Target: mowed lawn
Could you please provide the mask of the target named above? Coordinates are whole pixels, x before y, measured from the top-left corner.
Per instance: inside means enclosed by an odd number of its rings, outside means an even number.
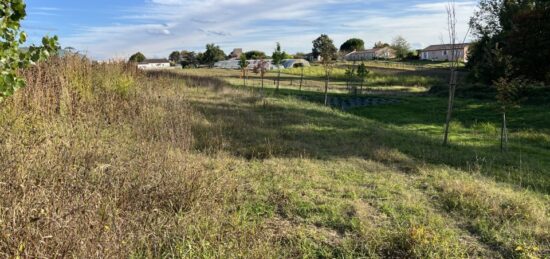
[[[320,105],[318,89],[298,89],[294,82],[285,82],[276,93],[272,82],[261,90],[257,84],[245,87],[237,72],[206,69],[142,73],[117,65],[81,65],[63,61],[50,67],[71,67],[58,73],[70,73],[71,83],[63,83],[59,105],[41,107],[41,90],[32,95],[33,85],[16,95],[0,112],[1,131],[0,156],[5,173],[0,176],[0,231],[0,255],[100,257],[267,258],[523,258],[548,256],[550,249],[549,185],[548,164],[549,150],[548,107],[526,107],[510,113],[511,143],[509,154],[500,153],[498,146],[498,115],[492,102],[458,100],[450,147],[441,147],[445,100],[409,92],[389,97],[399,99],[398,103],[343,111]],[[332,96],[345,96],[345,82],[339,81],[331,91]],[[92,75],[84,76],[75,72],[93,71]],[[397,83],[389,83],[378,87],[395,87]],[[305,101],[303,95],[314,97]]]

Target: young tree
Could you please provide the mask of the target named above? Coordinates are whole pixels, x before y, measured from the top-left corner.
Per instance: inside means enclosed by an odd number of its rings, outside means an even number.
[[[313,48],[312,52],[315,57],[321,56],[321,62],[325,72],[325,105],[328,106],[328,87],[330,78],[330,74],[332,71],[333,64],[333,60],[337,57],[337,49],[334,45],[332,40],[327,35],[323,34],[319,37],[313,41]]]
[[[261,80],[261,93],[263,97],[264,83],[264,76],[267,71],[268,65],[269,65],[268,62],[263,59],[260,59],[260,60],[256,62],[253,68],[253,72],[256,74],[260,74]]]
[[[346,80],[346,86],[348,90],[348,91],[352,92],[352,88],[351,83],[353,78],[355,74],[355,70],[354,66],[350,65],[349,65],[347,69],[345,70]]]
[[[508,151],[508,137],[507,120],[506,113],[508,109],[518,106],[522,99],[521,96],[522,91],[525,87],[525,81],[518,78],[510,79],[503,77],[501,77],[493,83],[497,91],[496,99],[500,105],[500,111],[502,115],[501,134],[501,151]]]
[[[454,0],[450,0],[447,6],[447,12],[448,32],[449,40],[451,47],[451,55],[450,72],[449,91],[449,95],[445,128],[443,145],[448,145],[448,138],[452,116],[454,104],[455,95],[457,83],[457,69],[459,65],[459,59],[457,58],[458,52],[456,46],[458,39],[456,31],[457,18],[456,17],[456,6]],[[469,32],[469,29],[466,34],[462,43],[464,43]]]
[[[169,56],[169,60],[173,63],[171,64],[179,64],[181,61],[181,52],[177,51],[173,51]]]
[[[22,0],[3,0],[0,4],[0,97],[0,101],[7,97],[12,95],[15,91],[25,86],[25,81],[17,75],[17,70],[21,69],[47,58],[52,55],[55,55],[60,48],[58,44],[58,40],[57,35],[51,38],[47,37],[42,38],[42,47],[30,46],[26,52],[19,47],[26,42],[27,34],[21,30],[21,22],[26,16],[26,6]]]
[[[360,79],[360,94],[364,93],[363,92],[363,86],[366,78],[369,73],[365,64],[363,63],[362,63],[358,66],[357,70],[357,74]]]
[[[401,59],[405,58],[410,51],[410,44],[401,36],[397,36],[393,41],[391,47],[392,48],[396,51],[396,56]]]
[[[146,59],[145,55],[140,52],[138,52],[134,54],[129,58],[129,62],[133,62],[138,63],[142,62]]]
[[[304,71],[305,67],[302,63],[301,66],[301,73],[300,80],[299,91],[303,90],[302,89],[303,82],[304,76]]]
[[[284,58],[285,58],[286,54],[285,52],[281,50],[281,48],[280,43],[276,43],[276,48],[272,55],[272,63],[277,67],[278,73],[276,89],[276,91],[278,91],[280,86],[280,81],[281,71],[280,67]]]
[[[363,40],[356,38],[352,38],[343,43],[340,48],[340,52],[348,53],[350,52],[357,51],[361,51],[365,49],[365,45]]]
[[[246,56],[244,53],[240,55],[239,65],[241,69],[242,73],[243,81],[244,81],[244,85],[246,88],[246,77],[247,71],[249,64],[249,63],[246,58]]]

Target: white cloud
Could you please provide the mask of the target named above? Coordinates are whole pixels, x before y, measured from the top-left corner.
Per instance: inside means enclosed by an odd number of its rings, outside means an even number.
[[[80,33],[61,39],[63,44],[87,51],[92,57],[103,59],[115,57],[126,57],[139,50],[151,57],[162,57],[177,49],[202,50],[206,43],[215,42],[228,52],[234,48],[255,49],[271,52],[277,41],[289,52],[310,51],[312,40],[322,33],[328,34],[339,44],[351,37],[359,37],[364,39],[368,45],[380,40],[389,41],[397,35],[402,35],[412,43],[414,47],[420,47],[441,42],[441,35],[445,35],[446,19],[445,8],[446,2],[410,4],[381,1],[375,5],[380,9],[372,9],[372,3],[356,0],[339,1],[331,0],[280,0],[276,1],[250,0],[147,0],[146,4],[139,7],[130,8],[119,15],[121,24],[81,28]],[[460,36],[466,32],[468,19],[472,15],[475,2],[457,2],[457,12]],[[355,8],[345,8],[345,4],[351,4]]]

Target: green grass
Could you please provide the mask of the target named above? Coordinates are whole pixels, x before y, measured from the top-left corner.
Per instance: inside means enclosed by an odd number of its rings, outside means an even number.
[[[215,70],[185,70],[174,72],[152,72],[145,75],[119,65],[80,65],[61,63],[48,64],[29,74],[29,78],[49,78],[53,81],[32,81],[27,89],[19,92],[0,109],[0,165],[4,170],[0,177],[0,255],[6,257],[71,256],[75,257],[286,258],[525,258],[546,256],[550,247],[547,160],[541,157],[548,154],[547,107],[525,107],[510,114],[512,130],[510,154],[501,154],[493,137],[498,119],[493,113],[493,104],[459,99],[451,147],[440,146],[444,99],[416,96],[400,96],[400,104],[357,109],[347,112],[324,107],[317,102],[300,100],[296,95],[319,97],[319,93],[287,84],[276,94],[271,85],[261,95],[257,86],[244,88],[231,72]],[[81,80],[57,82],[57,73],[70,74]],[[518,153],[525,157],[518,168]],[[334,95],[346,95],[333,90]]]
[[[441,69],[448,69],[452,62],[440,61],[434,61],[420,60],[412,61],[414,60],[404,61],[396,61],[374,60],[364,61],[365,65],[369,67],[388,69],[409,70],[415,71],[418,70]],[[459,68],[463,68],[466,64],[461,62],[459,64]],[[353,64],[353,62],[346,62],[346,64]]]

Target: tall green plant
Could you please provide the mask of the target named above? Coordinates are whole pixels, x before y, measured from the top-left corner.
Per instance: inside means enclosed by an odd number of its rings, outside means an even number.
[[[285,59],[285,58],[287,54],[283,51],[282,52],[280,43],[276,43],[276,48],[272,55],[272,63],[277,67],[278,73],[277,82],[276,91],[278,91],[280,86],[280,81],[281,71],[280,67],[282,63],[283,59]]]
[[[244,53],[240,55],[239,66],[241,68],[243,80],[244,85],[246,88],[246,74],[248,66],[249,66],[249,62],[248,62],[245,54]]]
[[[362,63],[358,66],[357,70],[357,74],[360,79],[360,94],[364,93],[363,92],[363,88],[364,82],[366,78],[369,73],[365,64],[363,63]]]
[[[30,46],[26,52],[19,47],[27,41],[27,34],[21,30],[21,22],[26,16],[26,6],[22,0],[3,0],[0,3],[0,42],[0,101],[7,97],[12,95],[16,90],[25,86],[25,80],[17,76],[17,70],[27,67],[37,62],[45,59],[51,55],[56,53],[59,48],[57,36],[42,38],[42,47]]]
[[[334,62],[332,62],[336,59],[337,53],[337,49],[334,45],[332,40],[327,35],[323,34],[319,37],[313,41],[313,47],[312,52],[315,57],[321,56],[321,62],[323,66],[325,74],[325,106],[328,106],[328,88],[330,77],[333,67]]]

